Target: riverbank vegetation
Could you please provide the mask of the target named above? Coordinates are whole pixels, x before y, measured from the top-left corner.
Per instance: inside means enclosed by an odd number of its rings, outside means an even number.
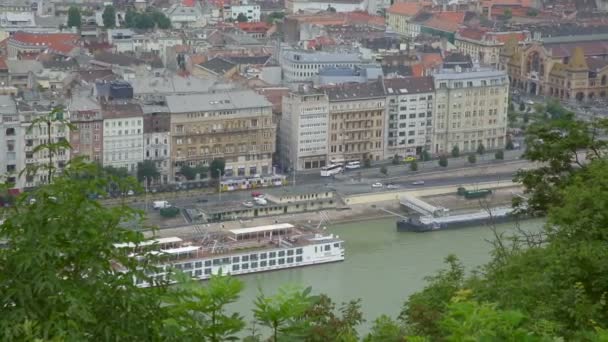
[[[415,341],[608,341],[608,163],[605,140],[608,120],[589,122],[576,121],[570,113],[529,127],[526,158],[544,163],[541,168],[519,172],[517,177],[526,187],[527,201],[515,201],[521,212],[530,215],[545,213],[549,220],[542,234],[530,234],[522,231],[513,237],[496,234],[491,261],[479,269],[466,271],[456,256],[447,256],[445,269],[428,278],[426,287],[408,298],[394,298],[405,301],[399,317],[380,316],[374,320],[369,334],[361,336],[356,329],[364,322],[359,299],[339,304],[303,285],[283,287],[277,294],[259,294],[254,303],[253,322],[246,322],[241,313],[231,312],[229,305],[239,299],[244,284],[237,278],[219,275],[201,285],[176,272],[177,286],[161,283],[155,288],[140,288],[134,285],[134,278],[150,280],[157,258],[154,253],[144,254],[138,262],[113,246],[118,242],[142,243],[143,235],[126,227],[141,225],[141,213],[124,204],[103,208],[90,194],[104,194],[111,184],[124,192],[139,186],[135,179],[117,177],[81,159],[72,160],[62,171],[49,166],[49,177],[53,183],[19,196],[12,206],[3,209],[3,222],[0,226],[0,333],[3,341],[226,341],[245,335],[245,341],[364,341],[368,342]],[[50,161],[61,146],[48,145],[37,149],[47,149]],[[9,184],[0,192],[8,193]]]

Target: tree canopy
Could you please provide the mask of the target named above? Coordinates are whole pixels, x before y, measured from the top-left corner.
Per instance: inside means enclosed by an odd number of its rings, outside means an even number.
[[[80,11],[78,7],[72,6],[71,6],[68,11],[68,15],[67,26],[70,27],[75,27],[80,28],[82,24],[81,12]]]
[[[120,169],[104,168],[77,157],[60,172],[49,166],[52,182],[14,200],[14,205],[2,209],[0,261],[0,329],[4,341],[82,341],[86,340],[169,341],[217,341],[236,340],[246,327],[242,314],[230,311],[230,305],[239,299],[244,283],[229,276],[215,275],[205,284],[196,283],[177,270],[171,271],[169,280],[150,277],[160,257],[153,253],[142,253],[139,258],[133,258],[115,243],[141,244],[144,240],[142,233],[126,228],[126,223],[141,224],[141,213],[121,203],[111,207],[104,207],[89,194],[104,194],[113,183],[120,189],[138,187],[137,181]],[[608,133],[608,119],[580,121],[569,115],[560,115],[532,125],[528,130],[526,158],[541,164],[540,168],[520,171],[518,177],[526,187],[527,204],[516,203],[528,214],[545,213],[548,222],[540,233],[518,231],[512,238],[497,234],[490,262],[469,274],[456,256],[446,256],[446,268],[427,278],[425,288],[407,298],[398,317],[383,315],[374,320],[369,333],[361,339],[368,342],[405,341],[608,341],[608,175],[607,142],[601,139]],[[285,286],[274,295],[261,294],[255,299],[253,314],[256,323],[270,329],[261,333],[254,329],[246,341],[333,341],[348,342],[361,340],[356,328],[364,321],[360,301],[355,299],[336,307],[331,298],[300,286]],[[61,147],[51,142],[35,148],[48,151],[50,165]],[[144,289],[137,286],[135,279],[153,282],[158,286]],[[40,125],[63,118],[58,109],[53,116],[40,121]],[[1,193],[5,193],[9,185],[3,185]],[[177,282],[176,286],[168,286],[169,281]]]
[[[125,15],[125,26],[129,28],[147,29],[151,29],[156,27],[160,29],[166,29],[171,28],[171,22],[169,18],[163,13],[157,10],[150,10],[143,12],[139,12],[132,9],[128,9]]]
[[[102,16],[104,26],[106,29],[110,28],[114,28],[116,25],[116,11],[113,5],[109,5],[104,8],[104,10]]]

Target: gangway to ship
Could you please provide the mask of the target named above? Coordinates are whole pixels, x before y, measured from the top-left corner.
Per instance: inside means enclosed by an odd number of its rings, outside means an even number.
[[[410,209],[415,211],[423,216],[428,216],[439,217],[447,215],[447,213],[450,211],[446,208],[434,206],[422,200],[410,195],[403,195],[400,199],[400,204]]]
[[[379,208],[379,210],[381,210],[389,214],[399,217],[403,219],[408,219],[408,217],[402,215],[389,210],[385,208]]]

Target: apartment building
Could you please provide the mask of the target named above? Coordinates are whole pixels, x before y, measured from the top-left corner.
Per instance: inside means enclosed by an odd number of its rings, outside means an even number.
[[[5,143],[0,144],[0,172],[3,176],[0,182],[14,183],[17,188],[23,188],[23,183],[18,178],[19,173],[24,167],[24,136],[25,130],[21,125],[15,102],[11,96],[5,95],[0,95],[0,114],[2,118],[0,132],[0,140]]]
[[[329,101],[329,148],[328,159],[333,162],[346,161],[361,161],[365,159],[378,160],[384,158],[384,124],[386,95],[382,81],[369,82],[371,83],[342,85],[326,89]]]
[[[226,160],[225,177],[252,176],[258,174],[268,174],[272,172],[272,156],[275,151],[276,125],[273,121],[272,106],[264,97],[250,90],[234,90],[234,91],[195,95],[167,96],[166,100],[171,118],[171,148],[172,176],[179,175],[179,170],[182,165],[195,166],[199,165],[208,166],[214,158],[222,158]]]
[[[167,184],[170,179],[171,170],[170,143],[170,122],[171,120],[168,107],[162,106],[143,105],[142,107],[143,113],[143,131],[144,153],[144,160],[149,160],[154,161],[161,177],[153,182]]]
[[[405,156],[412,156],[421,155],[423,150],[431,150],[432,125],[434,104],[435,89],[432,77],[410,77],[406,78],[385,79],[384,83],[386,91],[386,114],[385,141],[385,156],[389,157],[394,155]]]
[[[479,68],[470,70],[464,70],[458,67],[452,70],[442,70],[434,75],[435,88],[436,92],[434,104],[434,112],[432,140],[432,152],[436,154],[443,154],[450,153],[454,146],[458,146],[461,152],[474,152],[481,144],[487,149],[497,149],[504,148],[507,125],[507,119],[509,88],[509,82],[506,71]]]
[[[75,130],[70,131],[70,143],[72,147],[71,157],[84,157],[89,160],[101,163],[103,162],[103,118],[100,106],[96,100],[86,96],[74,96],[71,101],[68,107],[68,113],[71,123],[75,126]]]
[[[259,22],[260,20],[261,13],[260,9],[260,5],[254,4],[248,5],[250,4],[244,4],[246,5],[231,6],[229,11],[225,11],[230,14],[230,18],[236,22],[240,13],[246,17],[248,22]]]
[[[103,166],[111,166],[117,168],[125,168],[132,173],[136,172],[138,163],[143,161],[143,113],[140,105],[133,103],[124,103],[126,102],[114,103],[102,103],[103,129]]]
[[[300,170],[320,168],[326,166],[328,149],[328,136],[329,104],[328,97],[322,90],[312,90],[308,88],[303,88],[296,92],[292,92],[283,97],[282,106],[283,111],[280,123],[280,161],[283,168]]]
[[[24,154],[24,168],[17,164],[17,174],[24,169],[31,170],[18,177],[17,188],[30,188],[49,183],[48,174],[48,168],[50,161],[48,150],[44,149],[34,153],[35,147],[51,142],[55,143],[64,140],[69,140],[70,134],[69,127],[65,124],[58,121],[53,121],[49,127],[45,124],[37,125],[32,123],[38,118],[48,116],[56,106],[55,102],[40,98],[17,101],[17,109],[19,116],[23,138],[21,141],[16,141],[15,146],[15,150]],[[61,173],[67,162],[69,161],[71,153],[70,149],[61,149],[52,157],[52,166],[56,174]]]

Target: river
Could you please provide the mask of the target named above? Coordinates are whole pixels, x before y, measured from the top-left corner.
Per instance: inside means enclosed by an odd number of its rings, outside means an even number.
[[[328,227],[328,231],[338,235],[346,241],[346,258],[344,262],[249,275],[239,277],[246,285],[239,302],[231,307],[245,316],[249,322],[252,318],[253,302],[260,290],[267,294],[274,294],[282,284],[299,284],[313,287],[313,292],[327,294],[338,303],[358,298],[362,298],[362,309],[367,322],[361,327],[360,332],[366,332],[373,320],[382,314],[387,314],[394,317],[398,314],[405,299],[412,293],[422,289],[425,284],[424,278],[443,267],[443,260],[449,254],[454,254],[459,257],[468,271],[488,261],[491,245],[486,240],[493,240],[493,235],[488,227],[474,227],[451,230],[422,233],[398,233],[395,228],[395,218],[343,224]],[[543,220],[529,220],[521,223],[522,228],[528,230],[537,230],[543,225]],[[514,230],[514,223],[498,225],[498,231]]]

